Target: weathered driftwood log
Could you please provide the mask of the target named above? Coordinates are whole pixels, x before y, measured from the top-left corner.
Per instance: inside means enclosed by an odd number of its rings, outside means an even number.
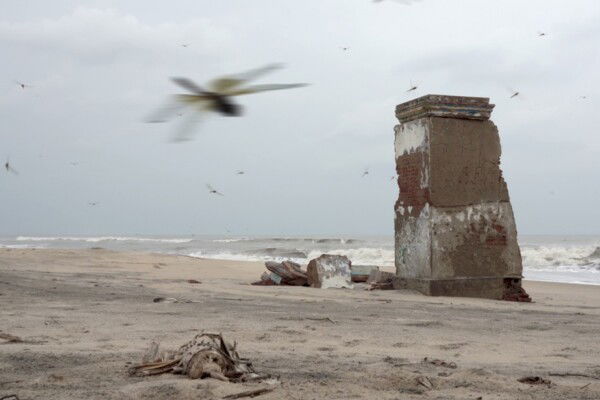
[[[307,268],[308,282],[312,287],[319,288],[352,288],[351,279],[351,261],[345,256],[324,254],[319,257],[310,261]]]
[[[307,286],[308,284],[307,275],[300,265],[291,261],[284,261],[280,263],[271,261],[264,262],[266,267],[271,273],[263,273],[260,281],[252,283],[255,285],[280,285],[303,286]]]
[[[130,374],[137,376],[148,376],[166,373],[184,374],[193,379],[210,377],[226,381],[244,381],[264,378],[255,372],[250,361],[239,357],[235,342],[233,345],[226,343],[220,334],[203,333],[195,336],[192,340],[182,346],[176,351],[160,351],[158,343],[153,342],[145,356],[142,363],[131,368]]]

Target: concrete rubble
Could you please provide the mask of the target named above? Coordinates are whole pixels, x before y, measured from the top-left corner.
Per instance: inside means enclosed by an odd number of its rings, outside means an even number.
[[[312,287],[319,288],[352,288],[351,261],[345,256],[337,255],[324,254],[310,261],[307,267],[308,282]]]

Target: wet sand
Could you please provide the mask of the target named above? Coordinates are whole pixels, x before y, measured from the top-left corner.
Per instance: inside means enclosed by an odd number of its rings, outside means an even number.
[[[524,286],[536,302],[530,304],[460,298],[433,298],[406,291],[325,290],[293,287],[250,287],[265,269],[261,263],[195,259],[187,257],[136,253],[120,253],[103,250],[44,250],[0,249],[0,333],[22,337],[23,343],[8,343],[0,338],[0,397],[14,393],[21,399],[214,399],[266,384],[232,384],[211,379],[193,380],[171,374],[145,378],[129,377],[126,369],[139,361],[150,340],[159,340],[165,347],[176,348],[201,331],[220,332],[229,340],[237,342],[241,356],[252,360],[257,371],[278,376],[282,384],[258,399],[557,399],[600,399],[600,287],[525,281]],[[530,375],[552,380],[552,385],[527,385],[516,380]],[[456,368],[422,362],[424,357],[456,363]],[[177,303],[153,303],[155,297],[170,297],[185,301]],[[187,283],[189,279],[199,280],[200,284]]]

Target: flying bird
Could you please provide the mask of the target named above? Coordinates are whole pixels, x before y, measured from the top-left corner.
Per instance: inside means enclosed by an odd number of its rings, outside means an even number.
[[[32,86],[19,81],[15,81],[15,83],[21,87],[22,89],[31,88]]]
[[[512,98],[513,98],[519,95],[520,94],[519,91],[514,91],[514,93],[509,97]]]
[[[285,84],[266,84],[250,86],[243,86],[248,82],[274,70],[282,68],[280,64],[273,64],[235,75],[226,76],[215,79],[208,83],[206,90],[189,79],[181,77],[171,78],[174,83],[192,93],[190,94],[177,94],[170,105],[158,111],[146,121],[151,122],[164,122],[188,106],[196,111],[188,114],[172,141],[181,141],[190,140],[193,133],[193,128],[200,118],[208,112],[214,112],[226,116],[242,116],[242,106],[233,101],[234,96],[307,86],[303,83]]]
[[[347,51],[351,48],[347,47],[341,46],[343,47],[339,47],[344,51]]]
[[[542,32],[538,31],[538,36],[541,37],[548,35],[544,32]]]
[[[5,163],[5,167],[6,171],[14,174],[16,175],[20,174],[10,165],[10,162],[8,158],[7,161]]]
[[[188,43],[186,44],[181,44],[182,47],[186,48],[191,44]]]
[[[95,202],[89,202],[88,205],[91,206],[95,206],[99,203]]]
[[[246,172],[242,170],[239,170],[235,173],[238,175],[244,175],[245,173]]]
[[[414,91],[418,89],[418,84],[413,84],[411,81],[411,87],[405,92],[409,92]]]
[[[209,184],[206,184],[207,189],[208,189],[210,194],[221,195],[219,196],[224,196],[224,195],[215,189]]]
[[[362,174],[361,178],[362,176],[363,178],[369,174],[369,171],[367,167]]]

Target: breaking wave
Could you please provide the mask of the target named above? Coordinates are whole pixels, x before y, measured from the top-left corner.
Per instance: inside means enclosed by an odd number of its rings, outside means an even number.
[[[330,254],[343,255],[347,256],[354,264],[363,264],[385,266],[394,266],[394,251],[385,249],[373,248],[336,249],[324,251],[322,250],[313,250],[306,252],[295,249],[269,248],[263,249],[251,250],[238,253],[229,251],[221,252],[198,251],[187,254],[192,257],[244,261],[274,261],[291,260],[305,265],[309,260],[317,257],[324,253]]]
[[[168,243],[189,243],[194,239],[188,238],[155,238],[133,237],[106,236],[96,237],[37,237],[19,236],[15,240],[20,241],[74,241],[95,243],[105,241],[120,241],[143,242]]]
[[[523,259],[523,265],[527,268],[540,271],[563,271],[567,272],[588,271],[595,271],[600,272],[600,246],[533,246],[531,247],[522,247],[521,251]]]

